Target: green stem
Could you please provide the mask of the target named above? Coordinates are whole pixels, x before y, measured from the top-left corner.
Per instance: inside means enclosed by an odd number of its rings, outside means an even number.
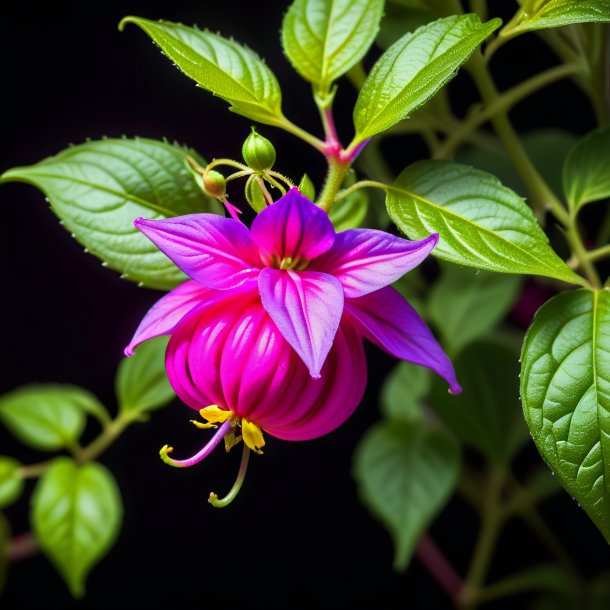
[[[348,196],[354,192],[363,188],[377,188],[386,191],[391,188],[389,185],[380,182],[369,180],[363,180],[357,182],[351,186],[338,192],[335,197],[335,201],[338,201]]]
[[[105,451],[121,434],[135,420],[133,416],[126,416],[120,415],[118,418],[112,421],[104,428],[99,436],[77,454],[77,461],[81,464],[95,459]]]
[[[566,234],[566,238],[574,255],[578,260],[581,267],[587,278],[593,287],[597,288],[601,288],[601,281],[598,273],[595,267],[591,261],[590,256],[583,244],[577,227],[575,215],[569,216],[569,223]]]
[[[283,116],[278,122],[274,123],[275,126],[281,128],[309,144],[320,152],[324,153],[325,143],[321,140],[290,121],[290,120]]]
[[[230,491],[221,499],[219,499],[217,494],[213,492],[210,493],[208,502],[217,508],[227,507],[237,496],[244,482],[247,470],[250,454],[250,450],[245,443],[244,443],[240,466],[237,477]]]
[[[501,470],[491,471],[481,516],[481,527],[463,589],[460,595],[459,606],[465,610],[475,610],[480,602],[478,596],[486,577],[493,552],[504,518],[500,503],[502,492],[506,478],[506,473]]]
[[[350,167],[350,163],[342,163],[334,158],[330,158],[328,162],[328,170],[323,187],[317,202],[318,205],[327,212],[330,210],[340,189],[346,174]]]
[[[507,113],[513,107],[524,99],[528,98],[531,94],[555,82],[573,74],[580,70],[576,64],[564,64],[547,70],[528,79],[499,95],[479,112],[471,112],[466,120],[461,123],[458,127],[450,131],[450,136],[436,149],[435,158],[447,158],[451,157],[460,144],[478,127],[499,113]]]
[[[610,245],[606,245],[604,246],[588,252],[587,255],[588,260],[592,262],[598,260],[602,259],[610,255]]]

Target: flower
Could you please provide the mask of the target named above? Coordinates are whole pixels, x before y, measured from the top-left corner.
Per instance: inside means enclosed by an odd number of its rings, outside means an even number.
[[[424,260],[439,240],[436,233],[421,241],[409,241],[378,230],[356,229],[336,233],[326,213],[294,189],[254,217],[250,230],[238,220],[210,214],[196,214],[160,220],[136,219],[135,225],[191,278],[160,299],[147,313],[125,351],[130,356],[138,343],[162,334],[171,334],[166,356],[167,375],[179,398],[199,411],[207,423],[197,422],[199,428],[222,424],[207,448],[188,461],[169,460],[166,447],[161,456],[173,465],[184,466],[200,460],[224,437],[228,448],[242,435],[245,445],[259,452],[264,442],[261,430],[282,439],[305,440],[328,434],[346,420],[360,402],[367,381],[363,336],[394,356],[430,368],[445,379],[454,393],[461,392],[452,364],[420,316],[390,284]]]

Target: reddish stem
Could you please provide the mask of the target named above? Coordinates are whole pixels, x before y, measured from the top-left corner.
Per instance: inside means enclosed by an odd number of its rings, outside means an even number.
[[[31,532],[27,532],[14,537],[10,542],[7,555],[9,563],[16,563],[32,557],[40,551],[40,546],[38,541]]]

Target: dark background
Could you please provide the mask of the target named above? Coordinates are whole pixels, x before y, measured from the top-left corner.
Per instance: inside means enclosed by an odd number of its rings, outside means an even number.
[[[184,455],[197,448],[203,437],[189,426],[190,409],[177,403],[153,416],[150,423],[131,427],[102,458],[117,477],[125,502],[125,522],[116,546],[90,575],[86,600],[75,603],[45,558],[39,556],[13,566],[0,608],[38,608],[179,607],[185,609],[264,607],[319,608],[447,608],[450,604],[416,560],[405,575],[393,572],[391,537],[361,505],[350,473],[354,448],[365,430],[379,418],[376,393],[393,360],[369,345],[370,381],[362,406],[346,424],[327,437],[301,444],[269,439],[264,457],[254,456],[244,488],[231,508],[216,510],[205,502],[211,489],[221,494],[230,488],[238,466],[239,451],[226,455],[220,450],[196,468],[177,471],[158,460],[158,450],[167,441]],[[127,1],[117,2],[2,3],[0,10],[0,44],[2,96],[0,170],[35,162],[83,139],[125,135],[174,139],[196,148],[207,158],[227,156],[239,159],[241,143],[248,133],[250,121],[226,111],[226,103],[206,93],[170,65],[142,31],[131,25],[121,34],[116,27],[127,14],[192,23],[231,35],[263,54],[282,85],[285,114],[316,133],[321,133],[308,86],[295,75],[280,50],[279,29],[285,3],[233,1],[212,2]],[[0,268],[3,280],[2,300],[3,328],[1,393],[30,382],[67,382],[87,387],[114,410],[113,377],[124,347],[144,313],[161,294],[121,280],[68,237],[36,188],[10,183],[0,188]],[[554,125],[583,134],[595,125],[589,106],[572,84],[554,85],[519,108],[514,118],[522,130]],[[564,494],[544,505],[544,514],[588,576],[609,565],[606,543],[574,502]],[[461,573],[465,571],[478,526],[473,513],[456,498],[433,525],[432,533]],[[502,89],[554,62],[532,35],[499,52],[494,65]],[[297,180],[305,170],[319,183],[325,167],[318,154],[278,130],[262,126],[260,131],[274,141],[278,154],[277,168]],[[550,557],[527,530],[513,523],[502,538],[502,550],[492,566],[492,576]],[[387,148],[394,171],[426,154],[418,139],[410,138]],[[345,142],[350,138],[352,89],[345,83],[337,99],[337,124]],[[5,431],[0,431],[0,453],[13,455],[28,463],[46,458],[19,446]],[[458,113],[473,97],[467,77],[461,75],[451,85]],[[16,533],[28,530],[26,501],[21,501],[7,512]],[[540,457],[530,445],[519,460],[524,469],[540,465]],[[433,261],[426,270],[435,273]]]

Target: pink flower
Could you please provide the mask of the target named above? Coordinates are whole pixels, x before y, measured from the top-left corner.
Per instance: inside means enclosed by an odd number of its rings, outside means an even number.
[[[247,444],[259,451],[263,431],[282,439],[306,440],[327,434],[344,422],[360,402],[366,382],[363,336],[394,356],[434,370],[448,382],[452,393],[461,392],[452,364],[418,314],[390,284],[424,260],[439,240],[436,233],[421,241],[409,241],[378,230],[356,229],[336,233],[326,213],[294,189],[261,212],[248,228],[238,220],[205,213],[162,220],[137,219],[135,225],[192,279],[163,296],[147,313],[125,351],[130,356],[138,343],[162,334],[172,334],[165,357],[169,379],[181,400],[201,412],[210,424],[223,423],[208,449],[239,427]],[[197,457],[197,462],[210,452],[204,448]],[[171,460],[176,465],[190,465],[192,459],[181,463]]]

